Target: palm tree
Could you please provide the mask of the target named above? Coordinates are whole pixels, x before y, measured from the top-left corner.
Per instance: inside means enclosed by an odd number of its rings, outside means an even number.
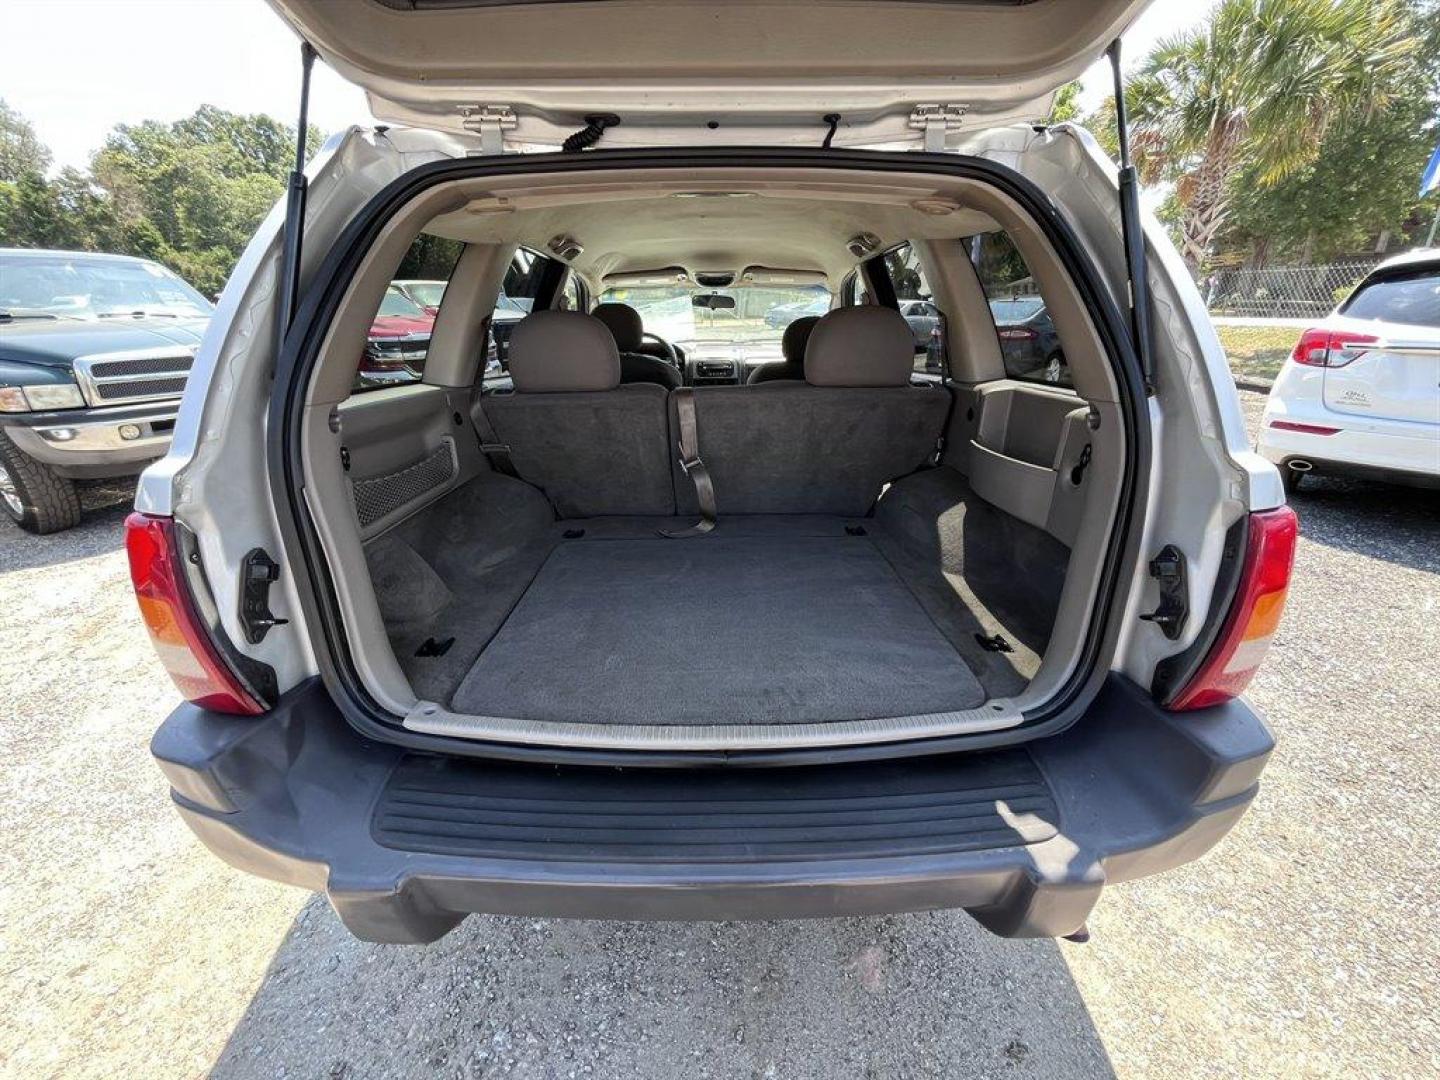
[[[1385,107],[1398,93],[1411,56],[1420,46],[1412,0],[1224,0],[1202,27],[1160,42],[1125,88],[1136,163],[1147,180],[1171,180],[1181,209],[1182,254],[1194,272],[1203,267],[1230,205],[1232,179],[1244,168],[1262,184],[1273,184],[1314,161],[1326,128],[1337,116],[1370,114]]]

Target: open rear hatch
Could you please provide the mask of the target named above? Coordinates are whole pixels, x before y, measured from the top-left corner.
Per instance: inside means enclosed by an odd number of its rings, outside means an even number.
[[[818,145],[836,116],[833,145],[923,144],[939,150],[949,134],[1043,117],[1055,88],[1077,77],[1131,22],[1148,0],[827,0],[808,3],[750,0],[717,4],[695,0],[462,0],[269,0],[334,69],[366,90],[377,117],[413,126],[482,134],[497,147],[503,143],[558,145],[595,115],[614,114],[620,125],[605,135],[605,145]]]

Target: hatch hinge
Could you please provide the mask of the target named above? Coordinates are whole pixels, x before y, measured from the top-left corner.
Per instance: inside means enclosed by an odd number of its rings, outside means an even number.
[[[941,152],[945,150],[947,133],[959,130],[969,109],[969,104],[924,104],[915,106],[909,118],[909,127],[924,132],[924,150],[928,152]]]
[[[481,140],[481,154],[488,156],[502,154],[504,150],[504,133],[515,128],[518,122],[512,107],[505,105],[479,105],[460,107],[462,123],[467,130],[479,135]]]
[[[1159,588],[1159,603],[1155,611],[1139,615],[1142,620],[1155,623],[1168,639],[1175,640],[1183,633],[1188,617],[1187,561],[1182,551],[1173,544],[1166,544],[1150,563],[1149,574],[1157,580]]]

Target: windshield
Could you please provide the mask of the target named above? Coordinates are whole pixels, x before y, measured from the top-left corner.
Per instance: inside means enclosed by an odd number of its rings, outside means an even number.
[[[444,281],[414,281],[406,283],[404,287],[406,293],[417,303],[426,307],[439,307],[448,282]]]
[[[823,287],[747,287],[721,290],[668,286],[610,289],[603,294],[602,301],[629,304],[640,313],[645,331],[683,348],[697,358],[734,359],[753,362],[782,359],[780,344],[786,327],[797,318],[822,315],[831,307],[831,293]],[[694,298],[717,297],[732,298],[735,307],[694,306]]]
[[[994,320],[998,323],[1010,323],[1028,320],[1039,312],[1043,306],[1043,300],[1037,297],[991,301],[990,306]]]
[[[0,256],[0,310],[16,314],[47,314],[59,317],[98,318],[141,314],[177,318],[208,317],[214,308],[203,296],[168,269],[155,263],[136,259],[88,258],[83,255],[27,256]]]
[[[428,314],[422,306],[409,298],[396,285],[389,285],[377,312],[377,316],[395,316],[417,318],[429,318]]]

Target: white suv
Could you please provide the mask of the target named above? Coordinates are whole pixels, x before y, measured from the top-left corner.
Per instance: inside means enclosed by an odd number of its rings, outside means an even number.
[[[1421,250],[1387,260],[1371,271],[1328,319],[1304,331],[1278,377],[1267,402],[1258,450],[1282,469],[1288,489],[1294,491],[1310,473],[1366,476],[1419,486],[1440,487],[1440,250]]]
[[[1129,24],[1137,0],[1058,4],[752,3],[738,9],[671,0],[511,2],[271,0],[324,61],[366,88],[377,114],[403,125],[334,136],[244,253],[195,362],[170,455],[144,474],[127,538],[136,591],[159,652],[186,698],[152,743],[182,816],[221,858],[253,872],[325,892],[353,932],[378,941],[431,941],[472,911],[629,918],[772,918],[960,907],[1003,935],[1078,935],[1103,886],[1194,860],[1229,831],[1253,800],[1273,739],[1240,694],[1263,657],[1282,610],[1297,531],[1276,469],[1249,449],[1230,375],[1195,288],[1161,229],[1139,215],[1133,169],[1117,171],[1082,130],[1027,124]],[[410,384],[362,387],[354,377],[378,303],[395,277],[446,281],[423,364]],[[1022,288],[1041,297],[1063,348],[1073,389],[1009,368],[989,302]],[[498,296],[523,303],[498,368],[485,370]],[[940,312],[934,345],[917,341],[900,310],[923,296]],[[824,314],[790,321],[767,314],[828,296]]]

